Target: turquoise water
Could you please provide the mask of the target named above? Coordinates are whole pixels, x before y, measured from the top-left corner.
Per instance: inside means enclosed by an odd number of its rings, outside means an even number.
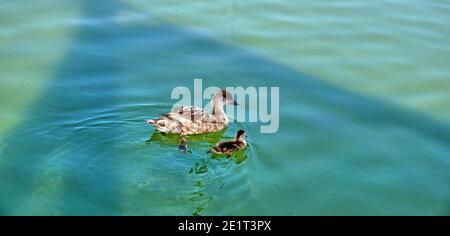
[[[450,64],[449,23],[450,5],[449,1],[262,1],[257,4],[246,1],[224,1],[212,4],[205,2],[119,0],[113,1],[39,1],[26,2],[7,0],[0,4],[0,214],[5,215],[450,215]],[[203,86],[280,86],[280,130],[274,134],[259,134],[260,123],[234,122],[223,134],[195,137],[189,143],[192,153],[180,153],[173,138],[157,135],[144,121],[169,110],[176,101],[169,98],[172,88],[179,86],[193,87],[193,78],[203,78]],[[214,142],[232,137],[237,129],[246,129],[250,146],[243,155],[232,158],[213,158],[205,152]]]

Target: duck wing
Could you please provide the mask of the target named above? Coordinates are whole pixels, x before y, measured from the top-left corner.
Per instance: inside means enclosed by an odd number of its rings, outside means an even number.
[[[229,141],[225,142],[222,142],[218,144],[214,147],[214,150],[220,152],[231,152],[239,149],[242,148],[241,144],[239,142],[233,141]]]
[[[167,113],[155,120],[148,120],[147,123],[155,125],[157,129],[163,132],[174,133],[180,133],[184,127],[191,127],[193,123],[204,122],[209,122],[210,118],[209,114],[202,109],[194,106],[187,107],[179,107],[172,110],[172,112]]]
[[[210,119],[210,117],[208,113],[202,109],[198,107],[193,106],[183,107],[184,106],[173,109],[173,111],[164,115],[166,117],[170,117],[170,118],[178,120],[184,123],[185,122],[191,122],[206,121]]]

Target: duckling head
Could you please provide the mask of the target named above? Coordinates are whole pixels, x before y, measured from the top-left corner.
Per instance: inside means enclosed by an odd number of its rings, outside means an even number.
[[[239,130],[238,132],[237,130],[236,136],[237,137],[235,137],[237,141],[245,141],[246,136],[246,132],[243,130]]]

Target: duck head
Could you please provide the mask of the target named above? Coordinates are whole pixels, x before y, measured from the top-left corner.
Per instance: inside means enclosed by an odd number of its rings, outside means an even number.
[[[219,90],[213,97],[212,100],[216,101],[220,101],[223,105],[228,104],[235,105],[233,106],[237,106],[239,105],[237,101],[233,98],[232,94],[224,89],[223,90]]]

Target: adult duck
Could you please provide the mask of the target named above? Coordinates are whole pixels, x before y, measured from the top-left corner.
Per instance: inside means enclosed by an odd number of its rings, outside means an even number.
[[[203,134],[217,132],[224,129],[228,126],[228,119],[224,111],[224,105],[229,104],[238,105],[231,94],[225,90],[219,90],[211,99],[211,114],[198,107],[192,106],[175,108],[173,111],[163,115],[157,119],[153,119],[147,120],[147,123],[156,127],[156,129],[163,133],[172,133],[184,135]]]

